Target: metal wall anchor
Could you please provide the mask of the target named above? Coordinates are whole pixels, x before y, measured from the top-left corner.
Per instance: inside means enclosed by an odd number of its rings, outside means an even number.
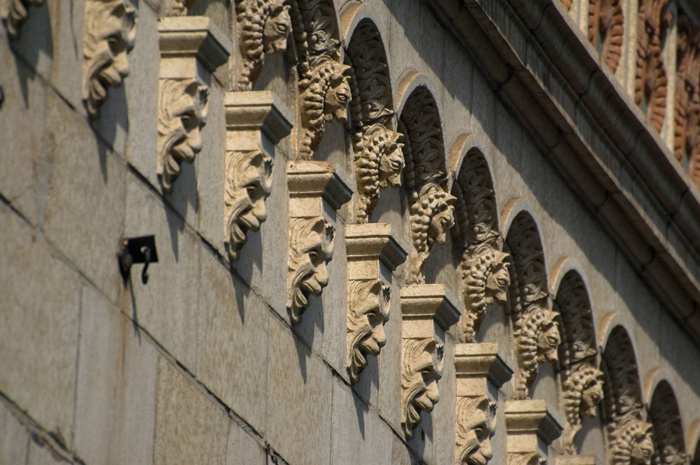
[[[141,276],[142,283],[145,285],[148,281],[148,276],[147,271],[150,263],[154,263],[158,262],[158,257],[155,243],[155,239],[153,235],[122,239],[120,243],[117,255],[121,272],[125,285],[129,277],[131,265],[138,263],[145,263]]]

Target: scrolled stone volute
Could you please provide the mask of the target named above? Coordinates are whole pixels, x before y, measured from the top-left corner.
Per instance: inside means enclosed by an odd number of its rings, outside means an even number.
[[[83,46],[83,76],[82,99],[90,119],[99,117],[100,108],[105,101],[110,87],[120,87],[124,78],[129,74],[129,67],[127,53],[134,47],[136,15],[135,10],[127,6],[123,0],[86,0],[85,5],[85,24]]]

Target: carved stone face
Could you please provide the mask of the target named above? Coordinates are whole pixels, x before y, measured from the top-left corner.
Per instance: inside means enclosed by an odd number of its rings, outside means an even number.
[[[362,353],[375,356],[379,355],[380,349],[386,344],[386,336],[383,327],[383,325],[388,315],[386,309],[386,303],[384,299],[381,295],[381,286],[378,288],[374,288],[369,292],[363,305],[358,309],[362,319],[365,320],[367,326],[369,326],[369,330],[360,341],[358,347]]]
[[[508,267],[508,262],[502,261],[495,264],[488,275],[486,283],[486,300],[488,304],[497,303],[500,305],[505,305],[507,301],[507,290],[510,283],[510,277]]]
[[[439,400],[439,393],[437,383],[438,377],[434,360],[434,355],[428,352],[424,352],[416,361],[416,369],[422,380],[423,387],[413,399],[412,403],[415,409],[427,412],[432,412],[434,406]]]
[[[159,166],[158,170],[164,190],[170,191],[173,183],[179,175],[181,170],[180,166],[182,162],[193,163],[196,154],[202,150],[202,142],[200,132],[206,121],[208,94],[207,88],[198,84],[197,80],[175,80],[165,79],[160,81],[158,129]]]
[[[348,77],[341,74],[333,79],[327,93],[325,98],[324,111],[326,121],[330,122],[334,119],[342,123],[347,122],[348,112],[348,104],[351,98],[351,91]]]
[[[349,361],[348,368],[351,382],[356,382],[360,373],[367,364],[367,355],[377,356],[386,342],[386,338],[383,326],[388,317],[389,289],[377,281],[353,281],[349,283],[348,290],[350,300],[348,322]]]
[[[265,53],[272,54],[285,51],[287,47],[287,40],[292,28],[291,18],[289,12],[289,5],[283,5],[282,0],[275,0],[275,4],[272,8],[270,15],[265,22],[263,34],[263,44]]]
[[[596,408],[603,396],[602,385],[597,378],[586,385],[582,394],[581,400],[580,411],[581,417],[587,417],[594,418],[596,415]]]
[[[267,216],[265,200],[271,193],[273,165],[271,158],[257,151],[248,151],[246,152],[232,152],[228,154],[226,194],[227,233],[226,244],[232,260],[237,258],[237,252],[247,242],[247,231],[258,231]]]
[[[109,87],[120,87],[123,80],[128,74],[129,70],[127,53],[133,46],[134,35],[135,13],[133,9],[127,7],[122,0],[104,1],[88,0],[85,5],[85,26],[82,98],[91,117],[98,117],[99,109],[107,97],[107,91]]]
[[[646,428],[639,431],[632,440],[633,441],[631,451],[631,463],[635,465],[649,465],[654,451],[654,447],[650,429]]]
[[[540,363],[545,362],[549,362],[557,360],[558,356],[557,350],[560,342],[560,336],[557,322],[555,321],[556,313],[545,310],[547,314],[545,319],[540,327],[537,337],[537,346],[538,360]]]
[[[448,204],[448,198],[451,199],[453,198],[450,196],[445,198],[441,198],[440,202],[436,208],[435,212],[430,221],[428,232],[428,236],[435,243],[442,245],[446,243],[447,231],[454,225],[454,208],[450,201]]]
[[[412,437],[413,431],[420,421],[420,411],[431,412],[439,399],[439,393],[437,383],[441,375],[442,346],[438,346],[432,338],[427,340],[405,339],[403,343],[402,364],[402,405],[404,410],[402,414],[402,425],[404,432],[408,438]]]
[[[458,400],[458,452],[460,465],[486,465],[493,455],[490,440],[494,433],[494,418],[493,411],[494,405],[485,397],[475,399],[463,398]]]
[[[384,152],[380,160],[379,175],[380,186],[390,185],[392,187],[396,188],[401,186],[401,173],[405,165],[405,162],[402,150],[402,144],[396,143],[391,143],[388,148]]]
[[[328,275],[326,265],[332,258],[334,229],[320,217],[314,218],[296,218],[291,221],[290,234],[290,252],[288,268],[288,293],[287,306],[292,324],[298,324],[301,313],[308,307],[308,295],[320,296],[324,287],[328,284]]]

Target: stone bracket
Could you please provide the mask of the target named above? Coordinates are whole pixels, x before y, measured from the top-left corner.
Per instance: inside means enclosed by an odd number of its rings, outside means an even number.
[[[561,435],[562,429],[561,422],[556,419],[548,409],[546,401],[539,399],[535,400],[526,400],[506,401],[504,407],[507,435],[507,454],[538,453],[538,438],[543,440],[546,445],[550,444]]]
[[[555,457],[554,465],[597,465],[597,459],[595,455],[561,455]]]
[[[232,50],[232,46],[230,41],[223,32],[219,30],[210,18],[202,16],[186,16],[184,17],[165,17],[160,19],[158,26],[161,58],[160,75],[161,79],[177,79],[194,78],[197,74],[197,59],[203,65],[206,70],[212,73],[221,65],[226,63]]]
[[[455,344],[454,355],[454,362],[456,374],[456,392],[458,397],[474,397],[487,395],[488,390],[487,381],[491,381],[493,385],[499,388],[512,378],[513,371],[498,353],[498,343],[474,343],[466,344]]]
[[[290,161],[287,165],[287,177],[290,199],[290,217],[304,217],[323,216],[323,205],[322,200],[326,200],[336,211],[351,199],[353,194],[352,183],[349,177],[337,164],[319,161]]]
[[[290,133],[293,126],[293,115],[283,102],[271,91],[249,91],[247,92],[226,92],[224,96],[224,103],[227,132],[226,151],[241,150],[262,150],[264,145],[261,138],[263,134],[275,145]],[[273,156],[275,154],[271,153],[267,155]]]
[[[459,320],[461,313],[455,299],[443,284],[416,284],[402,287],[400,295],[403,323],[403,338],[423,338],[434,337],[434,328],[433,321],[437,322],[440,327],[446,331]]]
[[[405,261],[408,254],[405,247],[392,233],[390,224],[382,223],[367,223],[365,224],[350,224],[345,227],[345,240],[348,263],[348,279],[378,279],[380,275],[379,262],[383,263],[392,272]]]

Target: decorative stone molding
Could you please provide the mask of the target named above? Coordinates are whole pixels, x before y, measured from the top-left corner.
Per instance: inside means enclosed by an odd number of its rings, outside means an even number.
[[[577,453],[574,443],[575,436],[581,428],[581,424],[584,417],[595,418],[597,406],[603,396],[603,373],[594,366],[587,362],[582,362],[564,369],[562,375],[562,385],[566,423],[562,439],[565,453],[572,454]]]
[[[268,147],[267,141],[274,145],[291,132],[293,117],[289,109],[271,91],[248,92],[226,92],[224,99],[227,129],[224,229],[224,245],[231,261],[237,260],[240,249],[246,244],[248,231],[258,231],[262,222],[266,220],[267,214],[265,202],[271,191],[272,181],[274,147]]]
[[[355,208],[355,218],[358,223],[367,223],[370,218],[379,199],[381,190],[388,187],[397,188],[401,186],[401,176],[405,163],[402,150],[402,135],[388,128],[383,123],[375,123],[371,125],[359,128],[353,136],[354,150],[354,160],[357,185],[358,199]]]
[[[415,251],[410,257],[405,281],[409,284],[423,284],[425,280],[422,269],[423,265],[429,256],[431,248],[435,244],[445,245],[447,232],[454,225],[454,197],[447,192],[445,183],[430,182],[423,185],[419,192],[413,191],[410,200],[411,232]]]
[[[85,26],[83,44],[83,74],[82,99],[90,118],[98,118],[100,108],[106,99],[109,87],[120,87],[124,78],[128,75],[129,69],[127,54],[134,46],[136,16],[136,12],[122,0],[86,0],[85,5]]]
[[[292,30],[292,25],[289,6],[285,0],[236,0],[237,27],[238,41],[241,59],[237,79],[237,89],[242,90],[251,90],[261,71],[264,61],[265,55],[284,52],[287,48],[288,38]]]
[[[351,383],[356,383],[367,362],[367,355],[377,356],[386,339],[383,328],[384,323],[388,320],[390,297],[389,287],[382,284],[381,278],[380,261],[392,272],[405,261],[407,254],[405,250],[393,236],[389,224],[375,223],[345,225],[345,239],[348,269],[347,369]]]
[[[498,354],[498,344],[457,344],[455,347],[454,360],[456,375],[456,465],[485,465],[492,457],[490,438],[494,435],[496,426],[495,421],[496,406],[488,397],[488,381],[499,388],[512,377],[512,371]]]
[[[676,77],[674,114],[674,154],[677,160],[683,164],[687,163],[689,175],[696,185],[700,185],[700,27],[696,26],[685,14],[679,13],[677,25],[677,70]]]
[[[672,16],[668,8],[670,0],[639,0],[636,58],[635,81],[635,102],[648,117],[652,125],[657,131],[661,130],[664,121],[667,93],[668,81],[662,54],[662,39],[670,25]]]
[[[471,343],[476,342],[476,338],[487,307],[485,306],[496,303],[504,306],[507,302],[507,294],[510,283],[509,267],[510,263],[508,254],[497,249],[492,242],[487,242],[468,247],[464,251],[460,265],[460,269],[464,290],[465,313],[462,319],[462,329],[461,334],[465,342]]]
[[[515,401],[506,401],[504,407],[507,435],[506,443],[508,460],[508,465],[533,464],[546,463],[546,459],[538,455],[538,439],[548,446],[560,436],[562,430],[559,423],[548,410],[545,400],[519,400]]]
[[[196,155],[202,148],[200,132],[206,121],[208,97],[208,88],[204,83],[209,79],[201,79],[198,62],[210,73],[227,60],[231,50],[231,44],[208,17],[188,17],[169,17],[161,18],[158,25],[161,56],[160,69],[159,89],[157,173],[164,191],[169,192],[180,173],[182,162],[193,163]]]
[[[401,288],[402,332],[403,345],[402,350],[402,382],[401,421],[403,433],[409,439],[413,436],[413,432],[420,422],[420,411],[430,412],[439,400],[437,381],[442,377],[443,359],[443,345],[437,343],[434,336],[435,322],[444,331],[459,320],[460,314],[458,308],[453,304],[454,299],[447,293],[444,285],[439,284],[408,285]]]
[[[588,39],[591,43],[599,52],[605,64],[615,73],[622,54],[622,48],[624,37],[624,18],[621,0],[589,0],[588,29]]]
[[[43,4],[43,0],[5,0],[0,3],[0,17],[4,24],[10,39],[13,40],[19,38],[21,26],[26,22],[29,12],[29,6],[38,7]]]
[[[290,199],[289,204],[290,230],[289,234],[288,285],[286,306],[292,325],[299,324],[302,314],[308,306],[310,295],[320,296],[328,281],[326,264],[331,261],[334,241],[335,228],[323,219],[323,200],[327,201],[331,207],[337,210],[351,199],[352,193],[347,175],[336,165],[328,162],[308,161],[299,161],[287,163],[287,177]]]

